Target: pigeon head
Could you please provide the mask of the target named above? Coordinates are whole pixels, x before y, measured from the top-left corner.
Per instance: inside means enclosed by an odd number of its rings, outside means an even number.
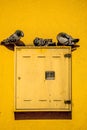
[[[16,30],[15,34],[19,37],[24,37],[24,33],[20,30]]]

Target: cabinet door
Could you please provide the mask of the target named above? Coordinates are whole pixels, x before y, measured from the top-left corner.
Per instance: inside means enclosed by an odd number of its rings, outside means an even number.
[[[31,110],[52,111],[59,111],[63,110],[70,111],[71,109],[71,54],[70,49],[48,48],[50,49],[40,48],[37,49],[33,48],[28,49],[30,48],[24,49],[17,49],[16,52],[16,64],[15,73],[16,81],[15,88],[16,86],[15,93],[15,104],[16,109],[21,110],[28,110],[33,111]]]

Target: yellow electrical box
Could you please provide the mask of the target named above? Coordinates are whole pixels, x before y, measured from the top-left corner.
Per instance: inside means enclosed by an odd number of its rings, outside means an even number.
[[[46,47],[24,46],[26,47],[16,47],[15,50],[15,111],[71,111],[71,47],[67,46],[68,47],[64,46]]]

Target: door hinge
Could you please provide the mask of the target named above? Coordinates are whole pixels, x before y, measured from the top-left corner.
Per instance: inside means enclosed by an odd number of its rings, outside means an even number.
[[[71,104],[71,100],[64,100],[64,103],[67,104]]]

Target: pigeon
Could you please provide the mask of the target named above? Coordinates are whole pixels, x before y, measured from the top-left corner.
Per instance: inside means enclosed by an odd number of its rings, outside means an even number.
[[[45,39],[36,37],[33,42],[35,46],[56,46],[56,43],[51,41],[53,40],[51,39]]]
[[[79,40],[80,39],[76,39],[69,35],[63,32],[62,32],[58,34],[57,37],[57,41],[58,41],[57,45],[62,46],[60,45],[69,46],[74,46]]]
[[[3,45],[7,47],[8,49],[13,50],[14,50],[14,46],[25,46],[25,44],[20,40],[22,36],[23,37],[24,37],[24,33],[20,30],[16,30],[13,34],[6,39],[5,38],[2,42],[1,40],[1,45]]]

